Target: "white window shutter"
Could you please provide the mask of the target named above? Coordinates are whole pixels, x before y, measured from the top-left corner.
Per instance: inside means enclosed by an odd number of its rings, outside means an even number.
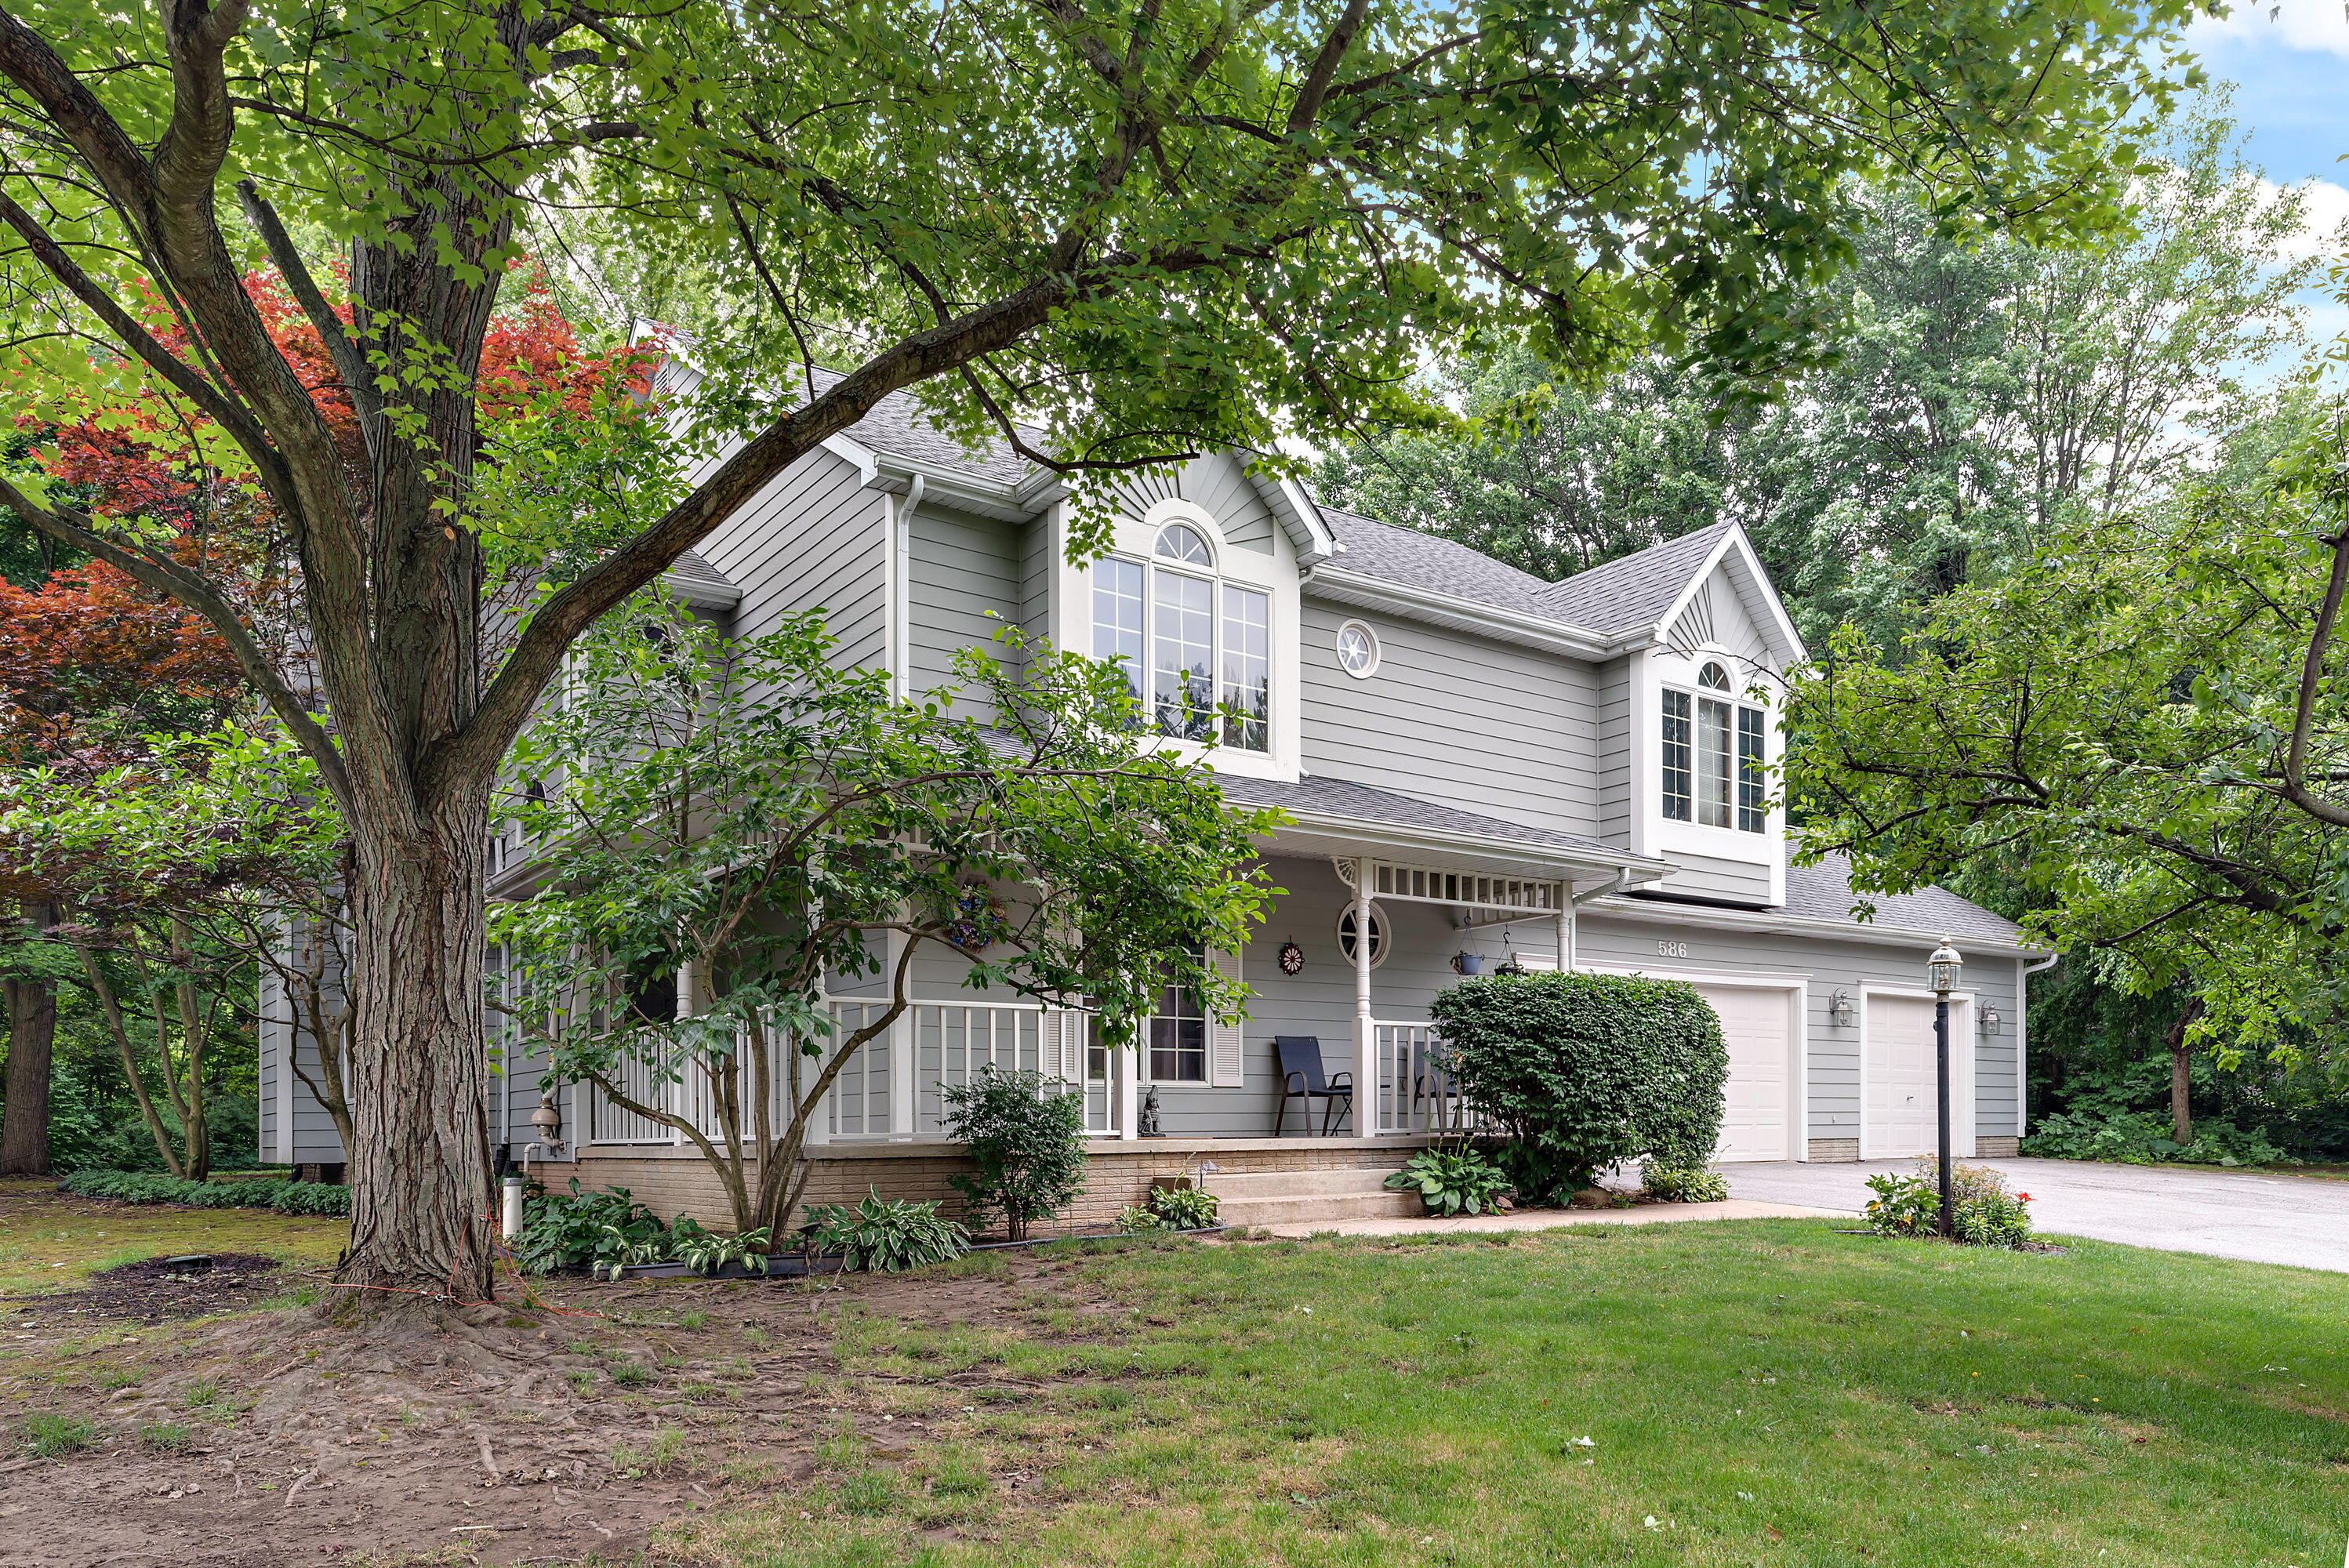
[[[1050,1007],[1042,1014],[1041,1070],[1073,1086],[1081,1087],[1085,1080],[1085,1053],[1088,1015],[1075,1011]]]
[[[1244,1088],[1243,1028],[1239,1023],[1209,1022],[1209,1083],[1214,1088]],[[1214,949],[1209,954],[1216,972],[1235,983],[1242,979],[1241,954]]]

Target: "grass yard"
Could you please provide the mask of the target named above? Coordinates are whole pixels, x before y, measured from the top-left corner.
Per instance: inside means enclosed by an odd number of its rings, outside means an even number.
[[[885,1315],[861,1304],[854,1282],[833,1299],[840,1378],[808,1387],[836,1429],[811,1477],[757,1505],[671,1526],[678,1560],[744,1568],[1013,1564],[1655,1564],[2176,1565],[2332,1568],[2349,1530],[2349,1277],[2085,1243],[2063,1257],[1977,1252],[1834,1234],[1818,1222],[1775,1221],[1575,1230],[1465,1241],[1260,1243],[1108,1253],[1018,1281],[1001,1307],[927,1315],[900,1288]]]
[[[0,1178],[0,1298],[83,1288],[93,1274],[149,1257],[197,1252],[263,1253],[296,1263],[331,1265],[346,1243],[347,1222],[338,1218],[284,1215],[265,1211],[195,1209],[171,1205],[135,1206],[57,1193],[54,1181],[35,1179]]]

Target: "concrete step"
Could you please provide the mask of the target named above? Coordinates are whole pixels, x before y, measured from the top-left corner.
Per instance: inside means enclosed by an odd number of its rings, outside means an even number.
[[[1359,1219],[1410,1219],[1423,1213],[1423,1206],[1415,1192],[1382,1191],[1220,1200],[1217,1213],[1218,1222],[1230,1225],[1278,1225]]]
[[[1200,1184],[1224,1200],[1244,1200],[1351,1194],[1382,1191],[1384,1180],[1396,1168],[1342,1167],[1268,1171],[1209,1172]]]

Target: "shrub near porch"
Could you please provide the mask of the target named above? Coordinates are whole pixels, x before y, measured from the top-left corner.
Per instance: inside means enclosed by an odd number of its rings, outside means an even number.
[[[2349,1277],[2088,1243],[2057,1258],[1838,1235],[1812,1222],[1578,1229],[1480,1242],[1241,1243],[1108,1254],[1065,1266],[980,1314],[963,1282],[939,1281],[934,1316],[895,1296],[886,1317],[859,1313],[854,1288],[833,1299],[839,1351],[866,1429],[899,1437],[834,1444],[814,1481],[758,1510],[691,1525],[692,1548],[718,1565],[1344,1564],[2321,1564],[2339,1552],[2349,1377],[2335,1327],[2349,1305]]]

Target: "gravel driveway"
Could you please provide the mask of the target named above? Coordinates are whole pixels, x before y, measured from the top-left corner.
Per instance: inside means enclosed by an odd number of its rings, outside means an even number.
[[[2153,1248],[2349,1273],[2349,1180],[2178,1167],[2143,1167],[2029,1159],[1978,1161],[2008,1173],[2011,1188],[2030,1193],[2036,1230]],[[1857,1212],[1869,1197],[1862,1179],[1874,1171],[1912,1169],[1909,1161],[1860,1164],[1771,1162],[1723,1165],[1734,1198]]]

